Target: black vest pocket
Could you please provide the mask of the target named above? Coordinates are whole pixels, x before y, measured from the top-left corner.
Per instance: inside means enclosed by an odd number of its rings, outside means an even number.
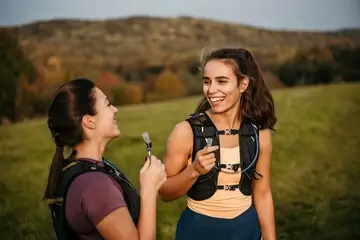
[[[240,185],[239,184],[239,189],[243,194],[247,196],[252,195],[252,179],[247,176],[246,173],[247,172],[243,172],[241,176]]]
[[[216,192],[217,182],[218,172],[214,169],[212,169],[212,170],[205,174],[199,177],[198,179],[190,189],[188,192],[188,196],[193,199],[198,201],[203,200],[209,198]],[[206,184],[205,184],[201,182],[205,182],[206,180]]]

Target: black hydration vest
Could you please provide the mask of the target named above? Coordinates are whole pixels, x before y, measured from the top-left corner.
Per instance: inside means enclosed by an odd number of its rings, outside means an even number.
[[[122,172],[107,160],[103,159],[103,166],[100,166],[96,163],[83,160],[79,160],[73,161],[64,168],[57,185],[56,193],[56,197],[48,200],[50,209],[52,214],[52,220],[56,235],[58,240],[74,240],[79,239],[68,224],[65,214],[65,208],[67,191],[70,185],[75,178],[84,173],[91,171],[100,171],[110,176],[121,186],[126,204],[133,220],[135,225],[137,225],[140,211],[140,197],[136,190]]]
[[[246,119],[243,120],[239,129],[234,129],[218,130],[210,118],[206,113],[196,113],[191,115],[186,120],[191,126],[194,138],[193,144],[192,161],[194,161],[196,153],[207,145],[206,143],[206,139],[212,139],[212,145],[218,145],[219,147],[214,153],[216,159],[215,166],[207,173],[198,177],[198,178],[186,194],[193,199],[198,201],[210,198],[218,189],[223,190],[229,190],[233,191],[238,189],[245,195],[252,195],[252,179],[258,175],[255,170],[258,159],[259,149],[259,132],[258,127]],[[240,151],[240,163],[236,164],[221,164],[220,146],[219,135],[223,135],[239,135]],[[233,185],[218,185],[218,175],[222,168],[235,171],[235,172],[240,171],[242,172],[239,184]]]

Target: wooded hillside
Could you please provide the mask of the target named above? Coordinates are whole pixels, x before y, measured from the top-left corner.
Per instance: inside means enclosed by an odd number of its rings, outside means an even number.
[[[201,93],[201,83],[197,70],[200,51],[203,47],[226,46],[238,46],[247,48],[253,52],[263,68],[267,83],[272,88],[302,85],[360,80],[360,30],[343,30],[336,32],[316,32],[274,31],[204,19],[185,17],[173,18],[137,17],[99,21],[59,20],[40,22],[0,29],[0,95],[0,114],[1,122],[11,122],[44,114],[54,88],[63,82],[76,77],[88,77],[97,82],[111,97],[116,105],[146,102]]]

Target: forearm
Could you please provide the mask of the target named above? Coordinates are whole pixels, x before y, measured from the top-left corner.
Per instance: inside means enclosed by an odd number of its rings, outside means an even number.
[[[195,170],[194,171],[193,165],[188,165],[183,171],[176,175],[171,177],[168,177],[166,181],[161,188],[159,192],[162,200],[165,201],[171,201],[183,197],[195,182],[198,177],[198,175]]]
[[[254,204],[257,211],[259,217],[259,221],[262,233],[262,239],[265,240],[276,240],[275,219],[274,208],[273,199],[271,191],[270,191],[263,194],[257,194],[259,195],[254,194]]]
[[[157,196],[156,192],[147,192],[141,191],[140,194],[141,198],[140,205],[140,213],[138,225],[139,240],[155,240],[156,238],[156,210]]]

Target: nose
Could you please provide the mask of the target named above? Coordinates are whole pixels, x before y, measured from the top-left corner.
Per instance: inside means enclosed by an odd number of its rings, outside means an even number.
[[[215,81],[212,81],[209,86],[208,88],[208,92],[209,94],[216,93],[218,89],[217,88],[217,83],[216,85]]]
[[[114,105],[113,108],[114,113],[116,113],[118,110]]]

